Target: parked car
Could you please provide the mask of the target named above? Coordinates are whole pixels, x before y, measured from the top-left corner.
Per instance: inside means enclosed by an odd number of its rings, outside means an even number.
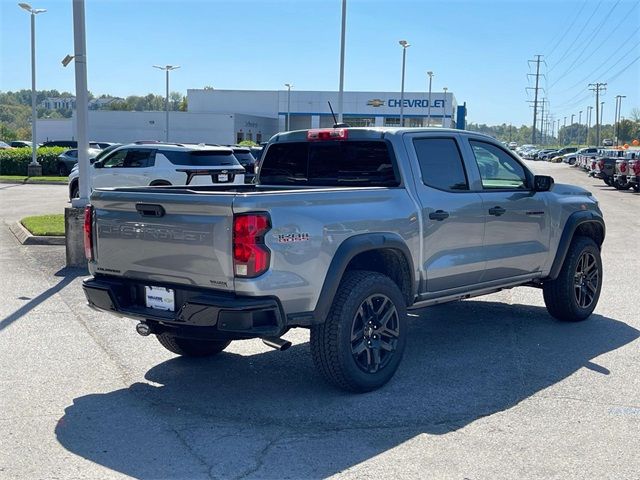
[[[609,186],[613,186],[615,171],[615,166],[617,158],[613,157],[600,157],[596,159],[596,166],[594,176],[603,180],[605,184]]]
[[[635,192],[640,192],[640,153],[636,153],[634,157],[629,161],[629,174],[627,178],[629,183]]]
[[[532,155],[532,159],[535,160],[542,160],[542,157],[547,154],[553,152],[557,150],[553,149],[542,149],[540,150],[539,150]]]
[[[593,147],[589,147],[587,148],[582,148],[572,153],[568,153],[563,156],[563,162],[573,166],[577,160],[579,155],[588,154],[593,154],[597,153],[597,148]]]
[[[11,143],[10,141],[10,146],[16,148],[32,148],[32,144],[33,145],[31,141],[12,141]]]
[[[70,173],[74,166],[78,161],[78,149],[70,149],[60,154],[57,158],[57,163],[56,168],[58,175],[62,176],[66,176]],[[88,154],[90,161],[96,157],[101,151],[100,149],[88,148]]]
[[[515,150],[518,146],[517,142],[511,142],[508,144],[508,148],[511,150]]]
[[[12,149],[15,148],[5,142],[1,141],[0,142],[0,150],[5,149]]]
[[[227,147],[181,144],[138,142],[117,147],[93,163],[89,169],[92,187],[147,186],[192,185],[233,185],[244,184],[244,169],[233,155],[233,151]],[[74,167],[69,176],[69,190],[70,198],[79,197],[78,179],[80,170]]]
[[[251,153],[251,151],[249,147],[240,146],[236,145],[228,145],[232,149],[235,157],[245,170],[245,183],[252,183],[254,179],[255,173],[256,159]]]
[[[540,288],[549,313],[559,321],[584,321],[596,307],[602,284],[601,248],[606,232],[598,201],[586,190],[573,185],[554,184],[552,177],[534,175],[520,159],[490,136],[458,130],[406,128],[335,128],[281,133],[273,137],[266,148],[256,184],[222,188],[195,186],[188,189],[175,187],[96,189],[85,212],[85,251],[91,276],[82,282],[90,307],[137,321],[136,332],[156,336],[163,348],[182,356],[212,356],[221,353],[233,340],[259,338],[280,351],[292,345],[281,336],[294,327],[310,328],[310,355],[320,374],[336,387],[357,393],[377,389],[393,378],[411,334],[407,326],[407,310],[477,296],[523,285]],[[183,367],[198,368],[197,362]]]
[[[610,139],[603,139],[602,142],[602,146],[605,147],[611,147],[614,145],[614,141]]]
[[[538,156],[539,160],[548,161],[552,158],[557,155],[558,150],[554,150],[556,149],[552,150]]]
[[[616,159],[615,170],[613,185],[617,190],[627,190],[633,187],[636,192],[637,190],[637,162],[640,158],[640,149],[637,151],[624,151],[623,156]]]
[[[61,140],[56,140],[54,141],[49,141],[45,142],[40,146],[45,147],[56,147],[77,148],[77,141]],[[99,142],[89,141],[89,148],[102,149],[112,144],[109,142]]]

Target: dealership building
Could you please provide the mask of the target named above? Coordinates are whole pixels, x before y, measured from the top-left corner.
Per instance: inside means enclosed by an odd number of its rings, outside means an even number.
[[[203,89],[189,89],[187,95],[188,112],[170,112],[169,129],[169,140],[176,142],[234,144],[246,139],[258,142],[266,141],[277,132],[286,130],[288,116],[291,130],[330,127],[334,124],[330,106],[336,111],[338,107],[338,92],[285,90],[277,91],[223,90],[207,88]],[[99,141],[129,142],[139,140],[164,140],[166,127],[165,112],[157,111],[142,112],[126,111],[92,110],[88,112],[89,139]],[[352,126],[400,126],[401,94],[397,92],[343,92],[343,121]],[[405,92],[403,114],[406,126],[412,127],[431,126],[455,127],[459,115],[456,100],[452,92],[431,92],[431,107],[429,107],[429,94],[425,92]],[[68,123],[68,138],[59,138],[62,125],[59,121],[53,138],[54,132],[45,124],[38,128],[38,141],[58,139],[73,139],[75,131],[75,115]]]

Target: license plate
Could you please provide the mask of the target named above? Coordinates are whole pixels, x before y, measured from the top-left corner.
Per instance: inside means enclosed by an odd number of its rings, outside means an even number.
[[[229,179],[228,174],[218,174],[218,181],[221,182],[227,182]]]
[[[168,311],[174,311],[175,307],[175,297],[174,290],[160,287],[145,286],[145,298],[146,306],[149,308]]]

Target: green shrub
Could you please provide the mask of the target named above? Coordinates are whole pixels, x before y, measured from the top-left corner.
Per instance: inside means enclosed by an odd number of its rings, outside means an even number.
[[[28,165],[31,161],[32,157],[32,152],[31,148],[18,148],[12,149],[0,150],[0,175],[27,175]],[[57,156],[69,149],[64,147],[42,147],[37,150],[37,157],[38,161],[42,166],[42,171],[43,175],[57,175]]]

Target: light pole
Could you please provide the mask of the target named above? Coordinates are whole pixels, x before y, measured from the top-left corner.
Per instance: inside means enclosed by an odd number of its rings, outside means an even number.
[[[153,68],[156,68],[160,70],[164,70],[166,74],[166,91],[165,104],[166,120],[165,124],[166,126],[166,130],[165,141],[169,143],[169,72],[176,69],[180,68],[180,66],[167,65],[163,66],[153,65]]]
[[[338,106],[338,122],[341,123],[343,122],[343,102],[344,80],[344,68],[345,46],[346,15],[346,0],[342,0],[342,13],[341,36],[340,63],[340,76],[339,83]]]
[[[405,73],[406,53],[406,49],[411,45],[405,40],[400,40],[399,43],[403,48],[402,67],[401,83],[400,120],[400,126],[404,128],[404,116],[403,112],[404,106],[404,89]]]
[[[287,108],[286,127],[286,131],[290,131],[290,97],[291,89],[294,85],[290,83],[287,83],[283,86],[287,87],[288,91],[287,98]]]
[[[603,114],[603,107],[605,102],[601,100],[600,104],[599,115],[599,121],[597,121],[596,129],[597,133],[597,139],[598,139],[597,143],[600,144],[601,141],[600,138],[601,125],[604,125]]]
[[[427,74],[429,78],[428,93],[428,97],[427,118],[427,126],[430,126],[431,116],[431,107],[432,101],[431,97],[432,87],[432,78],[434,75],[433,71],[427,71]]]
[[[447,96],[447,92],[448,88],[447,87],[443,87],[444,95],[443,118],[442,121],[442,126],[445,127],[446,125],[445,120],[446,122],[446,114]]]
[[[37,121],[36,100],[36,75],[35,52],[35,15],[46,12],[46,9],[42,9],[32,8],[28,3],[19,3],[18,5],[23,9],[30,13],[31,21],[31,60],[32,90],[31,94],[32,106],[32,160],[28,168],[28,175],[41,175],[41,168],[37,160],[37,150],[36,125]]]

